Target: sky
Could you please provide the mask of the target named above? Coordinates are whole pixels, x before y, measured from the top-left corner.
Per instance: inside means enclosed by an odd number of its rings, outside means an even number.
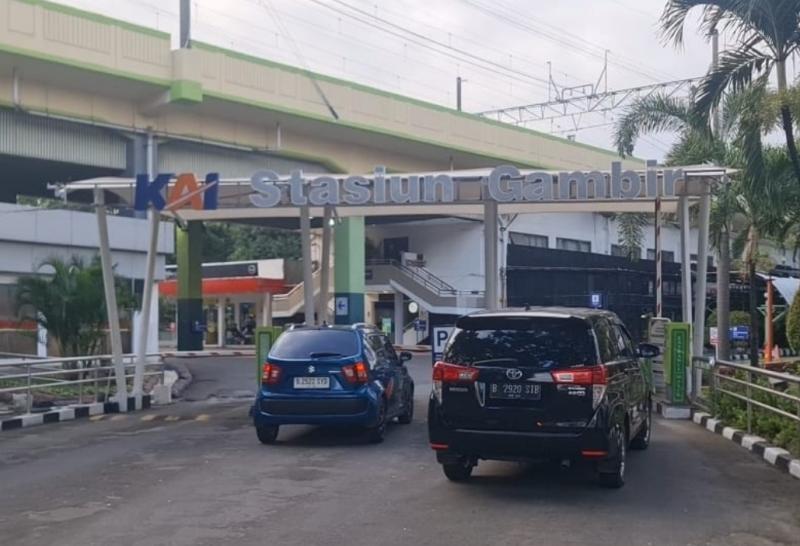
[[[555,88],[548,83],[550,70],[556,89],[593,84],[605,89],[604,58],[608,50],[607,89],[612,90],[704,75],[710,63],[711,47],[698,32],[695,21],[688,24],[682,49],[662,40],[657,22],[666,0],[192,0],[192,38],[246,53],[454,108],[456,103],[456,77],[462,77],[462,110],[475,112],[542,102],[554,98]],[[59,2],[171,33],[177,47],[179,0],[59,0]],[[613,122],[623,111],[585,115],[578,119],[566,118],[529,124],[529,128],[562,136],[573,135],[577,141],[612,149]],[[662,160],[675,135],[661,134],[640,138],[634,153],[639,157]]]

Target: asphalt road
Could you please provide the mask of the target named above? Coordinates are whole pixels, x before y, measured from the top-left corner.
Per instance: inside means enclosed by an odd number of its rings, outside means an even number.
[[[392,425],[383,445],[368,445],[359,434],[343,434],[307,427],[285,428],[274,446],[261,446],[246,416],[249,400],[225,397],[250,388],[252,364],[246,359],[235,361],[206,361],[187,397],[198,400],[135,414],[7,432],[0,435],[0,545],[217,545],[226,544],[305,545],[494,545],[752,545],[800,545],[800,483],[772,468],[735,445],[688,422],[657,421],[650,450],[631,454],[627,484],[621,491],[598,488],[584,474],[546,465],[524,466],[500,462],[481,463],[472,482],[457,485],[446,481],[427,446],[424,411],[429,384],[430,361],[418,359],[410,364],[417,381],[417,418],[410,426]]]

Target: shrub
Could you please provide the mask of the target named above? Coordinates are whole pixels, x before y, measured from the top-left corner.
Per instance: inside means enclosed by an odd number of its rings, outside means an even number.
[[[790,307],[786,321],[786,337],[793,350],[800,350],[800,291],[798,291]]]

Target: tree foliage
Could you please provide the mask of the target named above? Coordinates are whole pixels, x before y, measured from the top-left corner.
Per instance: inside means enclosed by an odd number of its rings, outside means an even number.
[[[72,257],[68,262],[54,257],[42,263],[38,269],[44,274],[21,277],[18,281],[16,296],[17,315],[23,320],[31,320],[48,330],[48,336],[54,339],[62,356],[77,356],[95,354],[100,347],[107,319],[101,265],[97,258],[87,265],[78,257]],[[132,307],[134,301],[125,283],[117,282],[118,305],[123,309]]]
[[[786,333],[787,339],[793,350],[800,350],[800,291],[798,291],[790,307],[786,321]]]
[[[238,224],[207,223],[205,227],[203,255],[203,260],[207,262],[219,262],[276,258],[299,259],[301,254],[301,246],[299,234],[295,232]]]

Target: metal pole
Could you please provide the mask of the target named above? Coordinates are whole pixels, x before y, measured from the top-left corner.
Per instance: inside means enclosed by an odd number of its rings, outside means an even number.
[[[118,404],[121,412],[127,412],[127,385],[125,375],[125,370],[122,360],[122,345],[119,318],[116,297],[116,291],[109,239],[107,219],[103,189],[95,187],[94,196],[98,226],[101,264],[108,320],[110,332],[110,338],[112,361],[115,372]]]
[[[404,298],[402,293],[398,291],[395,291],[394,296],[394,313],[395,335],[395,345],[403,345],[404,329]]]
[[[774,342],[773,327],[773,282],[771,276],[767,280],[767,291],[765,337],[765,363],[772,363],[772,350]]]
[[[496,310],[498,307],[498,292],[497,288],[498,282],[498,209],[497,202],[491,199],[484,202],[484,218],[485,284],[485,307],[489,310]]]
[[[456,96],[457,110],[462,112],[462,79],[459,75],[456,80]]]
[[[710,215],[710,186],[704,179],[700,205],[698,243],[698,256],[695,295],[694,329],[693,336],[693,356],[703,356],[704,346],[707,277]]]
[[[330,276],[331,238],[331,227],[332,211],[330,207],[325,207],[323,216],[321,260],[320,285],[320,289],[318,307],[318,319],[320,323],[328,323],[328,308],[329,298]]]
[[[315,324],[314,313],[314,295],[313,276],[311,254],[311,235],[309,209],[307,205],[300,207],[301,248],[302,252],[303,281],[304,299],[304,318],[305,324],[310,325]]]
[[[191,47],[191,0],[180,0],[180,42],[179,47],[187,49]]]
[[[657,192],[655,203],[655,217],[654,222],[655,232],[656,284],[655,289],[656,299],[656,317],[663,317],[662,292],[662,258],[661,225],[661,198],[659,188]]]
[[[681,284],[682,306],[682,318],[683,322],[692,324],[692,293],[690,245],[689,235],[690,231],[689,201],[686,195],[679,196],[680,214],[680,231],[681,253]]]
[[[225,338],[227,329],[226,324],[226,300],[223,298],[219,298],[217,304],[217,343],[220,348],[225,346]]]

